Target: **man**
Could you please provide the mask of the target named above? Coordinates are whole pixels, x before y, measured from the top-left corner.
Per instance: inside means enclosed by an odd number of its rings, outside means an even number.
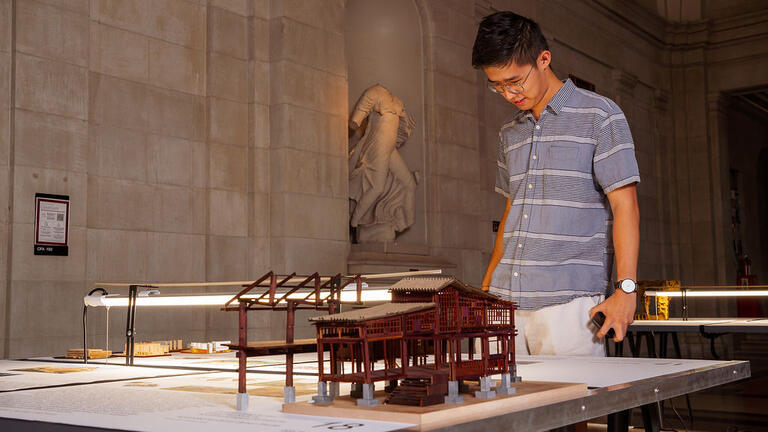
[[[501,127],[495,190],[507,197],[505,212],[498,231],[494,250],[482,286],[494,293],[518,302],[516,349],[518,353],[561,355],[605,355],[601,340],[613,327],[616,341],[622,340],[636,310],[636,272],[639,243],[639,214],[635,186],[640,180],[629,126],[620,108],[610,99],[576,87],[571,80],[560,81],[551,70],[552,55],[538,25],[531,20],[510,12],[498,12],[483,18],[473,47],[472,64],[487,74],[488,87],[520,110]],[[605,323],[599,330],[589,320],[599,311],[605,315]],[[619,286],[611,282],[614,250]]]

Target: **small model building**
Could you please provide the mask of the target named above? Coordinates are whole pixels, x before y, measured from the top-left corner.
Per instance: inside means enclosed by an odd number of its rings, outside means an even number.
[[[176,340],[151,341],[153,343],[167,346],[167,352],[175,352],[183,350],[183,344],[181,338]]]
[[[134,350],[134,355],[137,357],[145,357],[158,356],[169,355],[168,345],[155,342],[136,342]],[[124,348],[124,352],[128,352]]]
[[[204,354],[223,353],[230,352],[229,345],[232,341],[213,341],[211,342],[191,342],[188,350],[184,350],[181,352],[200,354]]]
[[[465,284],[454,278],[443,277],[407,277],[391,286],[392,303],[335,314],[309,318],[316,325],[319,374],[318,395],[314,397],[315,403],[331,403],[332,397],[327,394],[327,382],[349,382],[353,384],[353,396],[359,397],[357,405],[368,406],[379,403],[373,396],[374,382],[385,381],[395,385],[385,403],[424,406],[442,403],[462,403],[464,398],[459,395],[459,380],[479,380],[481,389],[475,397],[492,398],[498,393],[512,394],[514,390],[511,384],[516,374],[514,346],[514,312],[516,304]],[[492,391],[490,375],[502,374],[501,385]],[[474,353],[474,339],[480,340],[481,353]],[[330,352],[330,361],[325,363],[324,351]],[[375,369],[378,359],[383,360],[383,367]],[[402,380],[399,387],[396,380]]]
[[[88,349],[88,359],[103,359],[111,357],[112,352],[108,350],[94,349]],[[66,358],[75,359],[83,359],[83,349],[69,349],[66,354]]]

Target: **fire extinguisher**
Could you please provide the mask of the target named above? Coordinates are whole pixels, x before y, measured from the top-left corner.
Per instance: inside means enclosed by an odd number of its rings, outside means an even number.
[[[739,269],[737,275],[737,285],[749,289],[750,286],[758,285],[757,276],[751,273],[751,260],[748,255],[744,254],[739,260]],[[764,315],[760,302],[754,298],[737,298],[737,307],[738,317],[763,317]]]

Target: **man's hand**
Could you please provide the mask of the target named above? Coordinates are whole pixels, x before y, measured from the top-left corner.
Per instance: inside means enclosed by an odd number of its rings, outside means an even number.
[[[603,312],[606,318],[605,322],[596,335],[600,340],[606,335],[610,328],[614,328],[615,334],[614,341],[618,342],[623,340],[627,330],[628,325],[632,323],[636,309],[636,303],[637,293],[635,292],[628,294],[620,290],[616,290],[616,292],[607,299],[590,310],[590,320],[598,312]]]

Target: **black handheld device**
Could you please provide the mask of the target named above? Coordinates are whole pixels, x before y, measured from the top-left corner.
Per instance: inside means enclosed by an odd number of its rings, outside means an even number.
[[[602,312],[597,312],[592,318],[592,323],[596,326],[598,330],[604,325],[606,317]],[[615,332],[613,328],[610,328],[605,336],[608,338],[615,338]]]

